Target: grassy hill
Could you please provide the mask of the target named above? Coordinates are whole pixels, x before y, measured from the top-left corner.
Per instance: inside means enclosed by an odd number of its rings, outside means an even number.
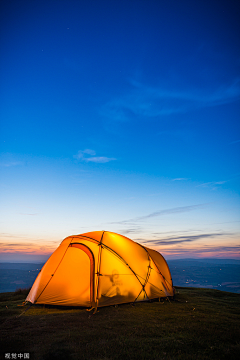
[[[166,299],[160,302],[126,304],[101,308],[96,314],[91,316],[85,309],[76,309],[36,306],[32,306],[26,311],[27,306],[23,307],[18,306],[27,296],[20,292],[0,294],[0,310],[1,358],[5,359],[5,353],[30,354],[30,359],[38,360],[73,359],[100,359],[104,360],[113,359],[202,359],[238,359],[240,351],[240,295],[216,290],[193,288],[176,288],[176,300],[171,302]]]

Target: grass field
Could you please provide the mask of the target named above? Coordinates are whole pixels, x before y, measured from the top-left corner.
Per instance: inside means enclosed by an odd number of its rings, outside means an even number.
[[[85,309],[74,309],[38,306],[24,307],[17,306],[25,299],[26,295],[20,291],[15,293],[0,293],[1,335],[1,357],[5,360],[5,354],[29,354],[30,359],[38,360],[73,359],[97,359],[101,360],[114,359],[212,359],[239,359],[240,349],[240,295],[214,290],[191,288],[176,288],[176,300],[171,302],[166,299],[160,302],[126,304],[101,308],[96,314],[91,316]]]

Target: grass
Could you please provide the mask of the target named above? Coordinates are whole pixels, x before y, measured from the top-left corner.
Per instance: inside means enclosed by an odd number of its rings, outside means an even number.
[[[216,290],[189,288],[176,288],[176,300],[170,302],[166,299],[161,302],[126,304],[101,308],[96,314],[91,316],[85,309],[77,308],[63,308],[38,306],[24,307],[17,306],[26,298],[21,292],[0,294],[0,312],[1,316],[0,335],[2,358],[5,359],[5,353],[30,353],[30,359],[38,360],[73,359],[97,359],[101,360],[120,359],[195,359],[238,359],[240,351],[240,295]]]

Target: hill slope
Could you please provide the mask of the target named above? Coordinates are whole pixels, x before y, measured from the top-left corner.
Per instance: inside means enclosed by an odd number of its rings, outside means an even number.
[[[4,360],[6,353],[24,354],[29,353],[30,359],[38,360],[71,359],[190,359],[237,359],[240,351],[240,296],[236,294],[207,289],[185,288],[176,288],[176,300],[170,302],[166,299],[162,302],[126,304],[115,307],[100,308],[98,313],[92,316],[84,309],[75,309],[37,306],[33,306],[23,313],[27,307],[17,307],[26,296],[15,293],[6,293],[0,294],[1,332],[1,355]]]

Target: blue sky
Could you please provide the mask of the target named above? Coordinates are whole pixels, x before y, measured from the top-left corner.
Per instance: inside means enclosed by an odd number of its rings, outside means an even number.
[[[239,258],[240,213],[239,186],[240,171],[239,166],[240,128],[239,116],[240,80],[239,18],[240,6],[237,1],[117,1],[53,1],[1,0],[1,152],[0,156],[1,186],[1,243],[0,260],[35,260],[49,255],[67,235],[96,230],[107,230],[120,233],[160,251],[167,258],[212,256]]]

